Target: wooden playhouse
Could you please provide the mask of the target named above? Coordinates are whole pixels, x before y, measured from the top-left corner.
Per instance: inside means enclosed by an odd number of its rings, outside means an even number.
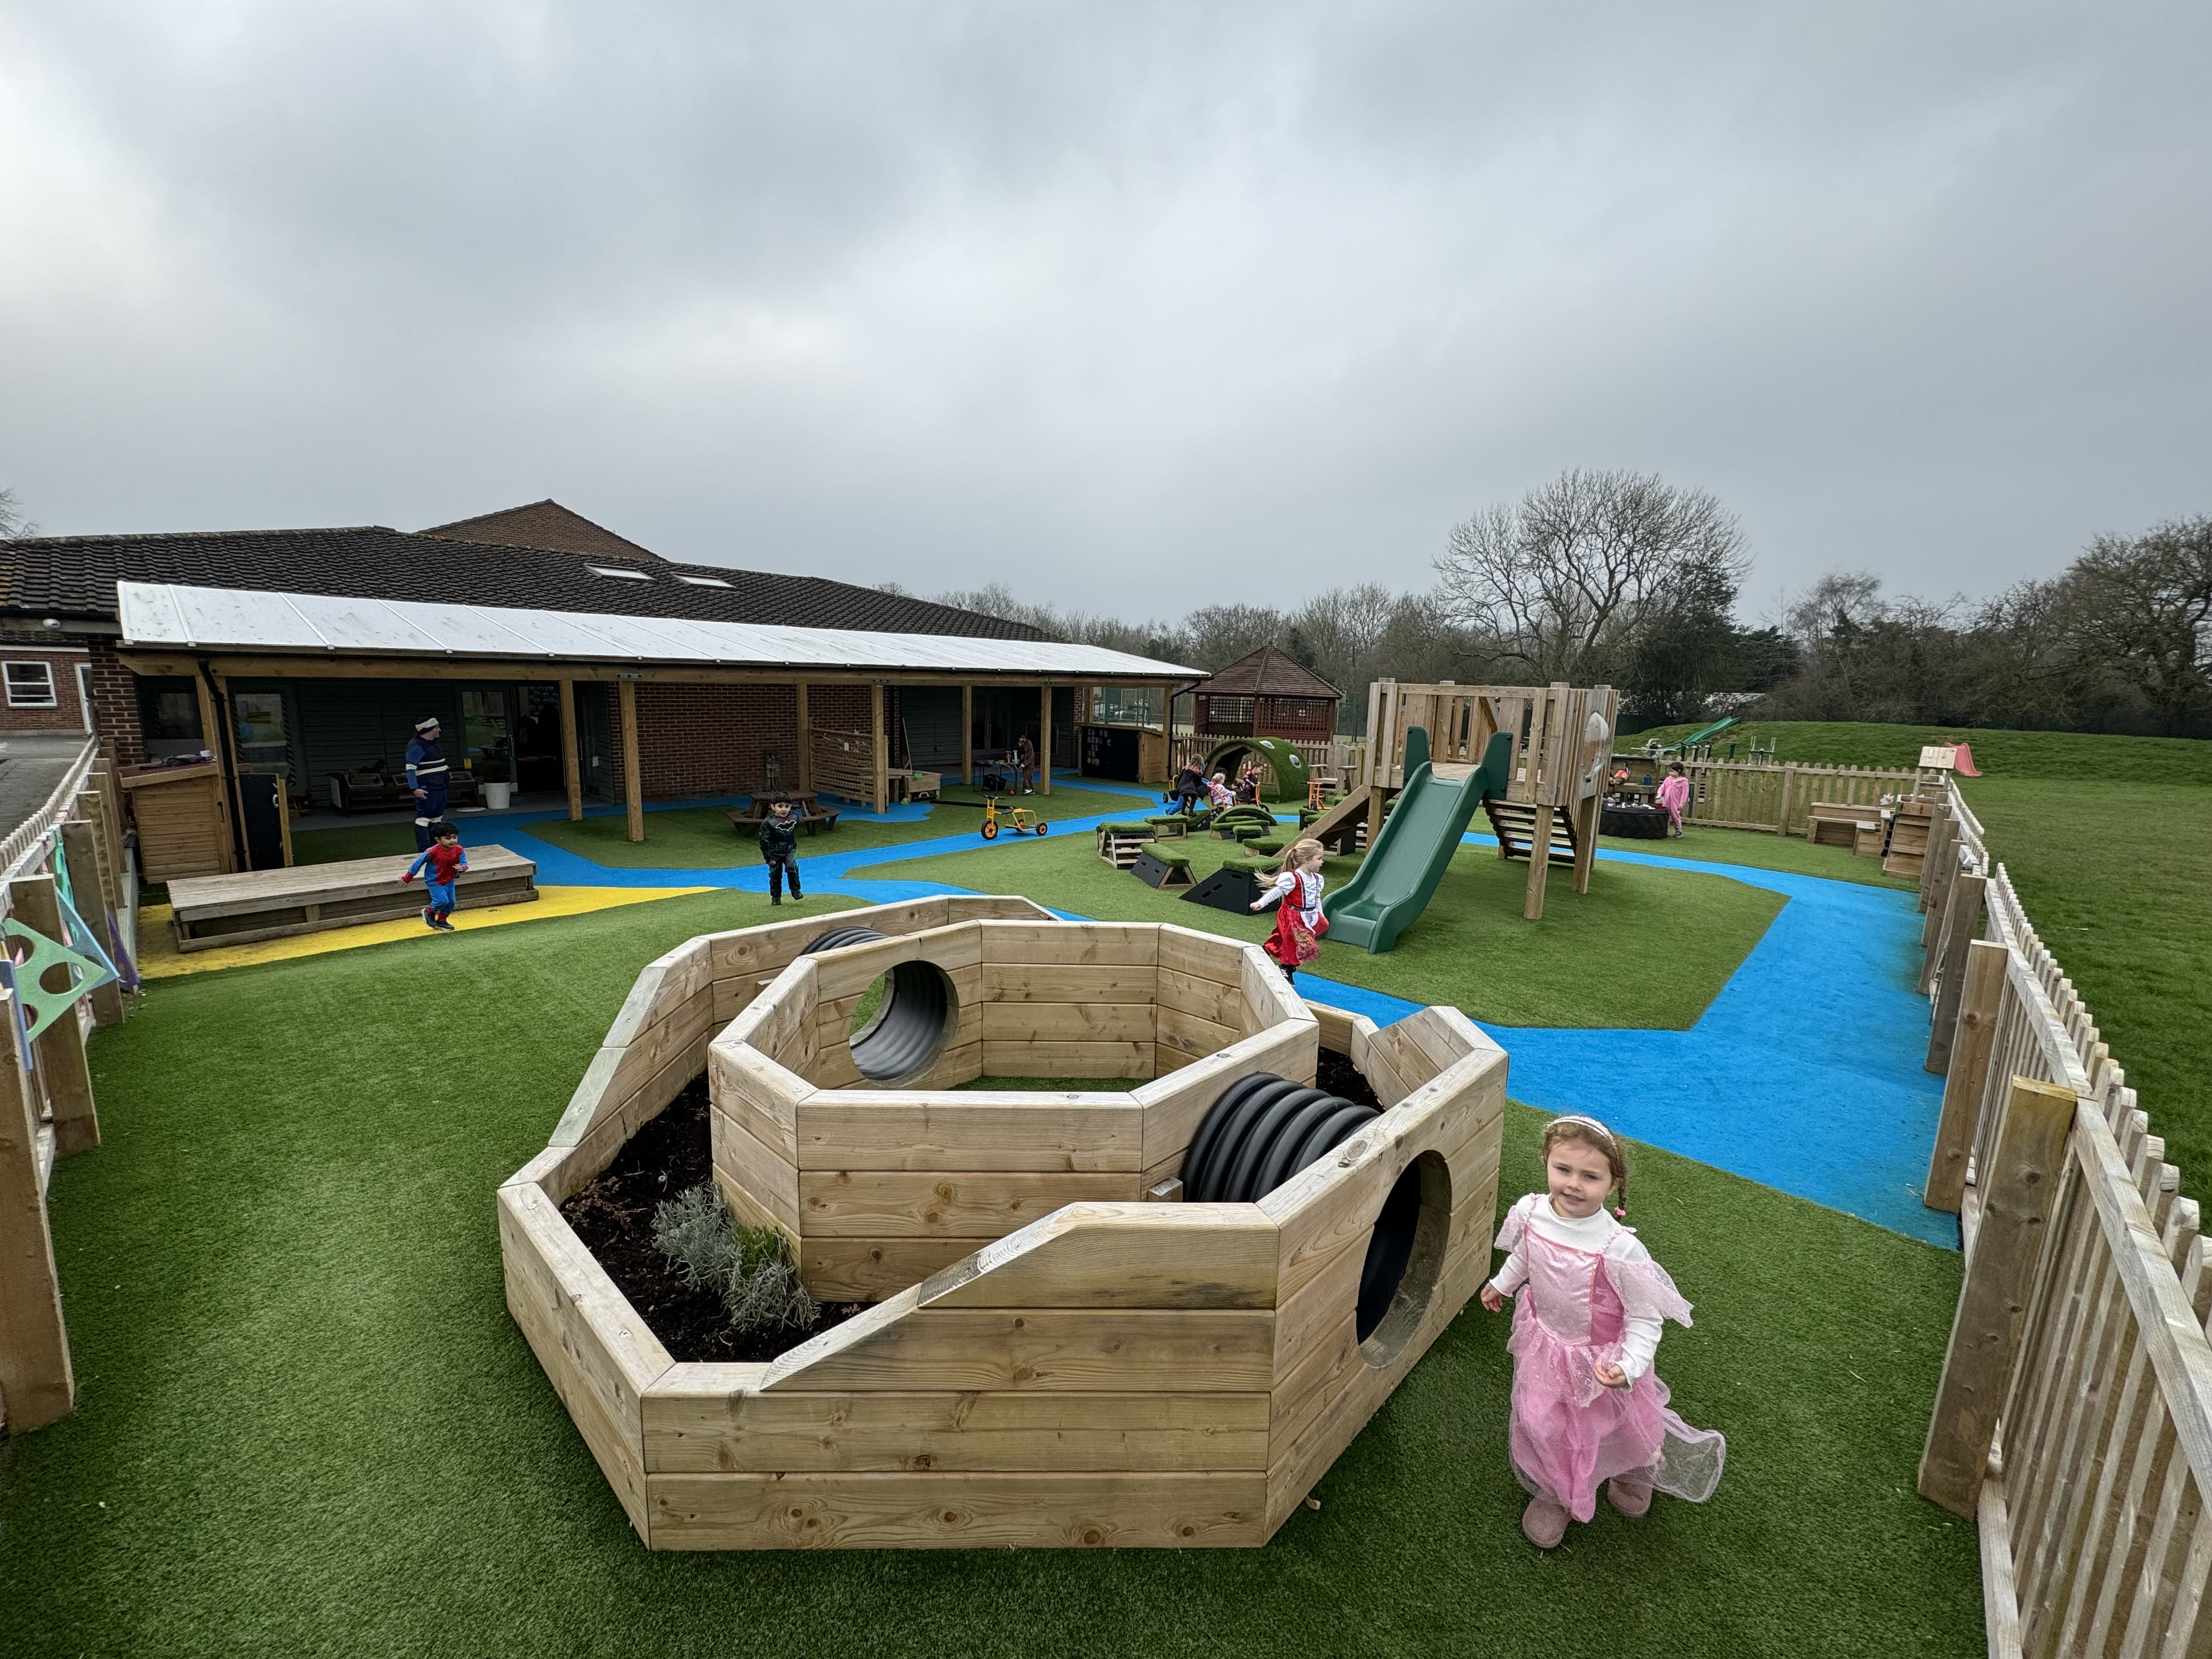
[[[652,1548],[1259,1546],[1273,1534],[1478,1287],[1490,1267],[1506,1056],[1455,1009],[1429,1008],[1389,1028],[1302,1004],[1257,949],[1173,926],[1060,922],[1020,898],[938,897],[838,915],[830,939],[819,918],[696,938],[645,969],[547,1148],[498,1192],[507,1303],[641,1539]],[[817,1296],[874,1305],[767,1364],[677,1364],[568,1228],[558,1207],[704,1069],[710,1078],[714,1179],[739,1215],[782,1229]],[[1310,1087],[1324,1046],[1358,1067],[1381,1108],[1351,1107]],[[1026,1094],[957,1089],[980,1074],[1097,1078],[1096,1091]],[[881,976],[883,1012],[854,1032],[857,1000]]]

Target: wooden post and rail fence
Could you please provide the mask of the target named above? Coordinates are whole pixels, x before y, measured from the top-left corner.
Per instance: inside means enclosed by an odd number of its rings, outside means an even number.
[[[2197,1201],[2179,1195],[2179,1176],[2077,992],[2043,944],[1954,783],[1944,783],[1921,884],[1933,1025],[1927,1068],[1947,1078],[1925,1201],[1960,1215],[1966,1273],[1917,1480],[1921,1493],[1979,1526],[1989,1651],[1992,1656],[2199,1655],[2212,1650],[2204,1590],[2212,1574],[2212,1522],[2203,1506],[2212,1480],[2212,1272]]]
[[[16,990],[0,988],[0,1428],[15,1434],[45,1426],[74,1407],[74,1383],[46,1199],[55,1162],[99,1146],[100,1133],[85,1046],[89,1030],[122,1019],[125,1010],[120,988],[109,984],[80,999],[45,1028],[27,1048],[20,1042]],[[62,907],[64,885],[82,920],[110,955],[119,960],[135,951],[136,876],[124,841],[120,791],[113,769],[89,739],[42,807],[0,842],[0,875],[8,916],[58,944],[70,939]]]

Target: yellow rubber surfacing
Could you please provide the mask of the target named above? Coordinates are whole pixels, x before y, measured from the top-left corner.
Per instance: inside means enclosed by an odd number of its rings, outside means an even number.
[[[155,904],[140,912],[138,969],[143,978],[150,979],[293,959],[369,945],[411,939],[430,942],[441,937],[416,916],[185,953],[179,951],[170,925],[171,906]],[[564,916],[713,890],[704,886],[643,888],[542,886],[535,902],[455,911],[451,921],[459,932]]]

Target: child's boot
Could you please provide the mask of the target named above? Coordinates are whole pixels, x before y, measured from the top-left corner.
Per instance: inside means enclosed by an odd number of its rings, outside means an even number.
[[[1559,1545],[1564,1537],[1570,1516],[1564,1508],[1542,1497],[1531,1499],[1524,1512],[1522,1527],[1525,1535],[1539,1547],[1548,1550]]]
[[[1607,1481],[1607,1496],[1613,1507],[1626,1518],[1639,1518],[1647,1514],[1652,1502],[1653,1488],[1648,1480],[1638,1480],[1630,1477],[1619,1477]]]

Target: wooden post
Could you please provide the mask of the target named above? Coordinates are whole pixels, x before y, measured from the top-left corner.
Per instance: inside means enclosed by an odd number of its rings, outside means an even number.
[[[1919,885],[1918,906],[1923,912],[1939,907],[1942,902],[1941,885],[1949,872],[1953,839],[1957,826],[1949,811],[1949,796],[1947,791],[1936,796]]]
[[[100,1145],[100,1133],[82,1033],[73,1011],[49,1024],[33,1044],[34,1060],[52,1115],[58,1155],[70,1156]],[[59,944],[67,941],[52,876],[18,877],[12,884],[15,913],[24,924]]]
[[[1545,902],[1545,890],[1548,872],[1550,844],[1555,814],[1555,808],[1547,802],[1537,804],[1533,811],[1529,855],[1530,866],[1524,893],[1524,920],[1540,920]]]
[[[961,686],[961,707],[962,777],[963,785],[972,787],[974,781],[974,688],[972,684],[963,683]]]
[[[218,854],[222,873],[230,873],[239,868],[237,840],[234,829],[236,811],[230,786],[230,769],[226,760],[227,748],[222,718],[206,673],[203,672],[192,676],[203,730],[203,745],[211,755],[216,770],[218,808],[222,820],[218,842]]]
[[[1980,933],[1986,878],[1978,875],[1961,875],[1952,884],[1950,902],[1947,905],[1934,1021],[1924,1069],[1940,1074],[1948,1072],[1956,1026],[1964,987],[1964,973],[1969,945]]]
[[[1973,1516],[1999,1414],[2009,1389],[2027,1310],[2056,1203],[2077,1106],[2072,1092],[2058,1085],[2015,1078],[1990,1170],[1978,1173],[1982,1202],[1980,1229],[1966,1271],[1918,1474],[1920,1494],[1961,1516]]]
[[[811,793],[814,788],[813,772],[812,737],[808,686],[805,682],[795,684],[797,746],[799,750],[797,764],[797,790],[802,793]]]
[[[619,710],[623,748],[623,785],[627,821],[627,839],[632,842],[641,842],[645,837],[641,796],[641,777],[636,708],[637,681],[630,678],[618,680]]]
[[[1587,893],[1594,868],[1603,804],[1606,775],[1609,769],[1619,698],[1609,686],[1600,685],[1591,689],[1587,714],[1595,714],[1606,726],[1607,737],[1596,757],[1598,779],[1588,797],[1571,808],[1575,821],[1577,852],[1573,868],[1572,890],[1578,894]],[[1578,789],[1588,775],[1592,757],[1586,751],[1582,732],[1575,733],[1577,769],[1573,787]],[[1483,758],[1478,747],[1468,757],[1477,764]],[[1486,722],[1478,720],[1470,724],[1476,730]]]
[[[24,1432],[54,1422],[74,1408],[74,1383],[37,1148],[37,1097],[12,1034],[0,1033],[0,1405],[10,1433]],[[0,1018],[15,1019],[14,997],[0,991]]]
[[[1784,774],[1781,787],[1781,803],[1776,829],[1777,835],[1786,836],[1790,833],[1790,827],[1792,813],[1793,798],[1796,780],[1796,763],[1785,763],[1783,769]]]
[[[111,912],[106,899],[106,882],[94,823],[84,820],[71,820],[62,825],[63,853],[81,914],[112,961],[119,945],[107,925]],[[105,1026],[120,1023],[125,1015],[120,985],[111,981],[91,993],[90,1000],[96,1024]]]
[[[1956,1215],[1962,1207],[1966,1176],[1986,1085],[2004,988],[2008,953],[2004,945],[1977,939],[1969,945],[1955,1040],[1923,1200],[1927,1207]]]
[[[879,679],[870,684],[870,725],[872,781],[872,811],[879,815],[885,811],[889,804],[888,748],[885,729],[884,686]]]
[[[564,678],[558,682],[560,736],[568,821],[580,823],[583,817],[583,797],[578,726],[575,705],[575,684],[574,679]]]
[[[1052,739],[1054,690],[1048,684],[1040,688],[1041,712],[1040,733],[1037,749],[1037,761],[1040,793],[1048,796],[1051,791]]]

